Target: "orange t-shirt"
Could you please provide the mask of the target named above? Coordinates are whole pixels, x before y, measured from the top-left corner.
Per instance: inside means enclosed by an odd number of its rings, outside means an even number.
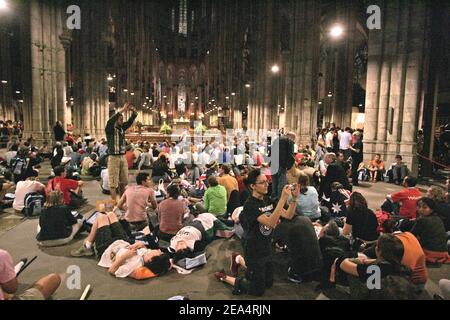
[[[412,233],[407,232],[403,233],[395,234],[395,235],[402,243],[404,247],[404,253],[402,261],[402,264],[409,268],[412,272],[411,277],[412,282],[416,284],[425,284],[428,278],[428,274],[426,266],[426,259],[425,254],[419,242],[415,236]]]
[[[376,167],[380,170],[384,170],[385,166],[384,167],[384,162],[380,160],[381,161],[371,160],[369,163],[369,167]]]

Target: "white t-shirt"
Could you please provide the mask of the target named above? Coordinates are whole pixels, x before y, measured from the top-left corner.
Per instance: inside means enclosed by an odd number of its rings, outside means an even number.
[[[18,182],[17,187],[16,185],[15,198],[13,204],[13,208],[18,211],[22,211],[24,207],[24,203],[25,197],[28,194],[34,192],[44,192],[45,190],[45,186],[41,183],[37,181],[31,180],[25,180],[27,181],[22,181]]]
[[[325,142],[326,148],[332,148],[333,146],[333,131],[332,133],[331,131],[326,134]]]
[[[109,185],[109,175],[107,167],[106,169],[101,170],[102,187],[104,190],[108,191],[110,190]]]
[[[340,141],[340,149],[343,150],[348,150],[351,144],[352,139],[352,135],[348,132],[345,132],[341,134]]]
[[[186,226],[179,230],[177,234],[171,239],[170,243],[170,247],[174,249],[176,248],[178,242],[182,241],[186,242],[186,243],[188,247],[192,252],[194,249],[195,243],[196,241],[200,241],[202,238],[201,232],[196,228],[191,226]]]
[[[119,258],[126,253],[130,245],[128,242],[121,240],[117,240],[108,247],[103,254],[98,265],[105,268],[110,268],[117,258]],[[143,256],[150,250],[145,248],[136,250],[138,254],[126,260],[124,264],[119,267],[115,274],[116,278],[125,278],[132,274],[135,270],[144,265]]]

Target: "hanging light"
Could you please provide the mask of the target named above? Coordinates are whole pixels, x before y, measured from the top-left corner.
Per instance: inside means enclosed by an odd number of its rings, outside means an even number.
[[[136,94],[133,92],[131,92],[130,95],[133,96]]]
[[[0,10],[4,10],[8,9],[8,2],[7,4],[6,0],[0,0]]]
[[[109,81],[113,81],[113,77],[110,75],[108,75],[107,80]]]
[[[275,66],[274,64],[271,68],[272,73],[278,73],[280,70],[279,66],[275,64]]]
[[[334,38],[338,38],[343,34],[343,30],[342,26],[338,25],[334,25],[336,26],[333,26],[330,32],[330,35]]]
[[[250,88],[251,86],[251,85],[247,83],[248,84],[245,84],[246,89],[247,88]]]
[[[128,89],[123,89],[123,92],[127,93],[128,91]]]
[[[2,84],[6,84],[9,82],[5,80],[2,80],[1,82]],[[0,1],[1,1],[2,0],[0,0]]]
[[[328,97],[331,97],[329,98],[333,97],[333,95],[331,91],[328,93]]]
[[[237,94],[234,92],[232,92],[231,95],[234,96]]]

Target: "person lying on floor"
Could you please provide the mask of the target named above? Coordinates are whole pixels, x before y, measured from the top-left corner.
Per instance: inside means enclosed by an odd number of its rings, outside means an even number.
[[[19,284],[16,275],[17,271],[15,269],[11,255],[6,251],[0,249],[0,301],[5,299],[12,300],[46,300],[50,298],[58,288],[61,282],[61,277],[56,274],[50,274],[38,280],[32,287],[21,293],[17,294]],[[4,296],[6,292],[7,297]]]
[[[192,255],[193,254],[201,252],[205,250],[206,246],[216,238],[216,236],[225,237],[231,237],[233,232],[233,228],[230,228],[212,214],[208,213],[201,213],[199,212],[197,216],[186,226],[179,230],[177,234],[170,240],[170,246],[167,250],[174,255],[175,261]]]
[[[159,250],[159,245],[154,241],[149,241],[150,250],[146,246],[143,242],[139,241],[132,244],[121,224],[119,222],[115,213],[110,212],[106,214],[100,214],[93,225],[90,234],[82,247],[77,250],[70,252],[73,257],[94,256],[94,245],[97,253],[97,257],[100,257],[99,266],[107,268],[109,273],[119,278],[130,277],[136,279],[143,279],[150,278],[162,275],[169,271],[171,267],[170,256]],[[147,226],[145,232],[151,237],[150,231]]]

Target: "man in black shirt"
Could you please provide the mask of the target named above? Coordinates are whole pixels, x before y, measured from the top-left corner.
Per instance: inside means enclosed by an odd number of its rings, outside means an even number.
[[[271,149],[271,167],[270,167],[272,175],[272,199],[275,203],[280,197],[284,187],[287,183],[287,171],[291,169],[295,163],[294,146],[294,142],[296,138],[295,133],[289,133],[285,136],[282,136],[273,142]]]
[[[240,220],[244,233],[242,240],[245,263],[247,268],[245,278],[236,278],[228,276],[223,272],[218,272],[214,275],[220,280],[234,286],[233,294],[237,295],[245,293],[256,296],[262,296],[266,288],[270,288],[273,283],[273,264],[272,259],[273,251],[271,243],[273,235],[273,231],[279,223],[279,219],[283,217],[290,220],[294,217],[296,204],[296,201],[291,202],[287,211],[283,208],[290,196],[296,198],[299,193],[299,189],[298,185],[293,191],[289,185],[283,189],[280,200],[275,208],[267,196],[269,183],[265,175],[259,170],[254,170],[248,174],[248,183],[252,191],[252,196],[246,201]]]
[[[322,178],[321,183],[321,190],[326,197],[329,198],[331,194],[331,186],[334,182],[338,182],[347,190],[352,191],[352,187],[349,182],[346,174],[342,166],[336,162],[336,155],[333,153],[329,153],[325,155],[325,163],[328,165],[326,175]]]
[[[361,132],[357,131],[353,134],[355,136],[356,140],[356,142],[350,147],[352,159],[352,182],[353,186],[357,186],[359,185],[358,178],[358,169],[360,164],[363,160],[363,145]]]

